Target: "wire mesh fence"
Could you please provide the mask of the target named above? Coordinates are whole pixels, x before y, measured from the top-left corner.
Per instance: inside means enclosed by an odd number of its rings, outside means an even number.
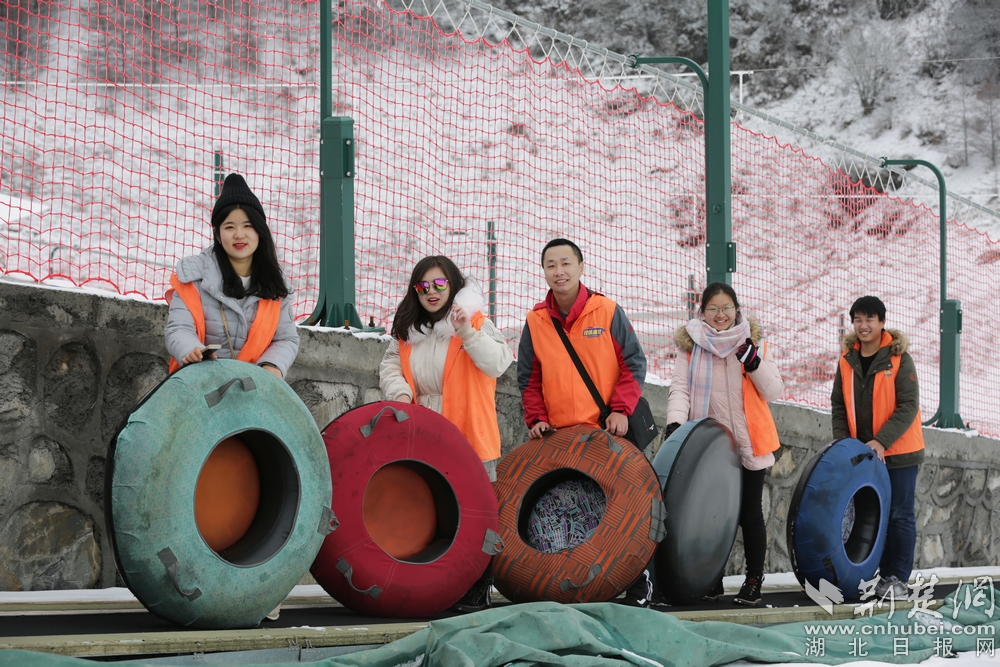
[[[668,378],[673,364],[672,332],[692,316],[692,299],[704,286],[704,143],[700,89],[684,78],[650,67],[632,70],[624,57],[477,2],[428,4],[415,0],[398,4],[345,0],[334,12],[333,114],[355,118],[357,309],[363,320],[389,324],[415,261],[428,254],[447,254],[495,296],[495,319],[515,348],[526,312],[546,294],[538,252],[555,235],[575,239],[585,251],[584,283],[623,304],[657,375]],[[308,316],[317,298],[319,231],[318,5],[284,0],[163,1],[59,0],[40,13],[7,16],[0,171],[0,273],[100,285],[121,293],[161,299],[175,260],[208,245],[218,169],[243,173],[264,204],[283,264],[292,283],[295,315]],[[920,374],[923,415],[933,414],[938,395],[938,221],[934,183],[916,173],[879,169],[876,159],[736,104],[737,121],[732,126],[733,234],[739,254],[734,284],[748,314],[761,320],[785,379],[787,400],[826,407],[849,305],[858,295],[879,294],[889,307],[888,325],[906,332]],[[962,417],[984,433],[1000,436],[1000,365],[993,361],[996,338],[988,319],[966,315],[962,343]],[[964,222],[949,223],[949,297],[962,300],[970,314],[998,309],[1000,245]],[[948,212],[966,223],[995,214],[954,196]],[[490,284],[490,252],[495,238],[496,283]]]

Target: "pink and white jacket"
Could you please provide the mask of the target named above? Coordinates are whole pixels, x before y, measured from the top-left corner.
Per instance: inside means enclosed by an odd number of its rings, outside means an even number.
[[[739,450],[742,466],[749,470],[759,470],[773,466],[775,459],[773,452],[757,457],[753,453],[743,407],[742,377],[743,367],[734,352],[725,358],[712,356],[712,385],[709,400],[709,416],[727,426],[734,434]],[[674,364],[667,405],[667,423],[684,423],[689,420],[690,402],[688,383],[689,354],[695,344],[684,326],[675,331],[674,338],[680,351]],[[767,403],[779,398],[783,390],[783,383],[770,350],[765,354],[761,349],[763,355],[759,368],[749,375],[761,398]],[[757,345],[762,338],[762,327],[756,319],[749,318],[751,340]]]

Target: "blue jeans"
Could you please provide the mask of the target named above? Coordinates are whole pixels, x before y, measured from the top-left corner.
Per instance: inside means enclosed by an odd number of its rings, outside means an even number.
[[[916,543],[915,496],[915,489],[919,465],[888,470],[891,487],[891,496],[885,546],[880,563],[880,573],[884,578],[894,574],[902,582],[907,582],[912,570]]]

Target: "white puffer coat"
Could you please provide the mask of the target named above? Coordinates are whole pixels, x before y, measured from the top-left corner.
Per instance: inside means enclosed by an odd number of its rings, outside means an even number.
[[[199,286],[205,319],[205,345],[220,344],[220,348],[214,355],[218,358],[232,358],[224,329],[220,306],[224,308],[233,348],[238,355],[244,344],[256,314],[259,297],[251,295],[241,300],[223,295],[223,277],[212,249],[210,246],[199,254],[185,257],[178,261],[175,270],[181,282],[194,282]],[[284,377],[297,356],[300,341],[291,312],[291,292],[288,297],[282,298],[278,326],[270,345],[256,364],[269,363],[278,368]],[[193,317],[181,298],[175,295],[171,300],[165,330],[165,342],[168,353],[178,361],[201,344],[196,334]]]
[[[412,346],[410,357],[411,372],[417,390],[416,403],[440,413],[443,409],[443,382],[444,368],[451,339],[455,334],[461,338],[464,348],[479,370],[491,378],[499,378],[513,361],[512,353],[503,335],[487,317],[478,331],[468,323],[456,332],[448,316],[436,323],[431,333],[409,331],[408,341]],[[385,353],[379,369],[381,391],[386,400],[393,401],[412,393],[401,370],[398,340],[394,338]],[[465,310],[470,318],[485,307],[484,296],[475,281],[468,280],[466,286],[455,296],[454,303]]]
[[[743,407],[742,374],[743,367],[734,352],[723,359],[710,354],[712,361],[712,386],[709,398],[708,416],[724,424],[734,433],[739,449],[742,466],[748,470],[761,470],[772,466],[775,461],[774,453],[770,453],[757,457],[753,453]],[[680,327],[674,334],[675,341],[680,350],[674,364],[667,405],[667,423],[685,423],[690,418],[690,398],[688,382],[689,364],[689,353],[695,344],[685,327]],[[776,400],[783,392],[783,383],[772,355],[769,350],[762,358],[759,367],[749,375],[761,398],[766,402]],[[749,318],[751,340],[758,345],[762,338],[762,328],[757,320]]]

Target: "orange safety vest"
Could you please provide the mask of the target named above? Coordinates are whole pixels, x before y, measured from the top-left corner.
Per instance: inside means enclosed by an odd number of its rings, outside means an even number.
[[[762,456],[775,451],[780,447],[778,432],[768,405],[760,396],[748,373],[744,369],[742,373],[742,391],[744,402],[744,413],[753,452],[754,456]],[[766,356],[768,344],[765,339],[762,349],[761,360]]]
[[[881,372],[876,372],[872,401],[872,431],[877,434],[895,411],[896,405],[895,379],[898,375],[901,355],[891,355],[891,369]],[[890,447],[886,447],[885,456],[891,456],[916,452],[924,448],[921,414],[919,408],[912,424]],[[844,401],[848,420],[849,431],[852,437],[857,437],[856,413],[853,387],[854,371],[844,354],[840,359],[840,368]],[[892,342],[892,336],[883,330],[881,346],[884,347]],[[853,349],[860,349],[860,342],[856,342]],[[884,381],[888,377],[893,381]]]
[[[536,358],[542,365],[542,393],[550,426],[562,428],[580,424],[587,424],[599,427],[600,410],[577,369],[553,324],[549,310],[542,308],[528,312],[527,321]],[[609,404],[621,374],[611,329],[616,305],[614,301],[594,293],[587,301],[581,313],[566,332],[567,336],[605,403]]]
[[[780,439],[771,413],[768,404],[761,398],[757,389],[748,373],[743,368],[742,373],[742,390],[744,414],[753,455],[759,457],[775,451],[780,447]],[[768,344],[765,340],[762,347],[761,360],[767,353]],[[688,362],[692,352],[688,351]]]
[[[279,322],[281,298],[277,299],[259,299],[256,315],[248,333],[244,346],[237,355],[237,360],[254,363],[259,359],[271,344]],[[182,283],[174,272],[169,280],[173,290],[167,292],[167,302],[171,301],[174,293],[179,296],[192,315],[198,340],[204,345],[205,341],[205,317],[199,287],[192,283]],[[169,367],[169,373],[173,373],[181,367],[178,361],[171,357]]]
[[[443,373],[442,390],[443,416],[456,425],[470,443],[483,462],[501,458],[501,443],[495,401],[496,379],[488,376],[479,369],[463,347],[461,338],[455,334],[450,340]],[[417,393],[410,363],[412,344],[399,340],[400,363],[403,376],[410,388],[413,403],[417,403]],[[476,330],[480,330],[485,319],[482,313],[476,313],[469,322]]]

